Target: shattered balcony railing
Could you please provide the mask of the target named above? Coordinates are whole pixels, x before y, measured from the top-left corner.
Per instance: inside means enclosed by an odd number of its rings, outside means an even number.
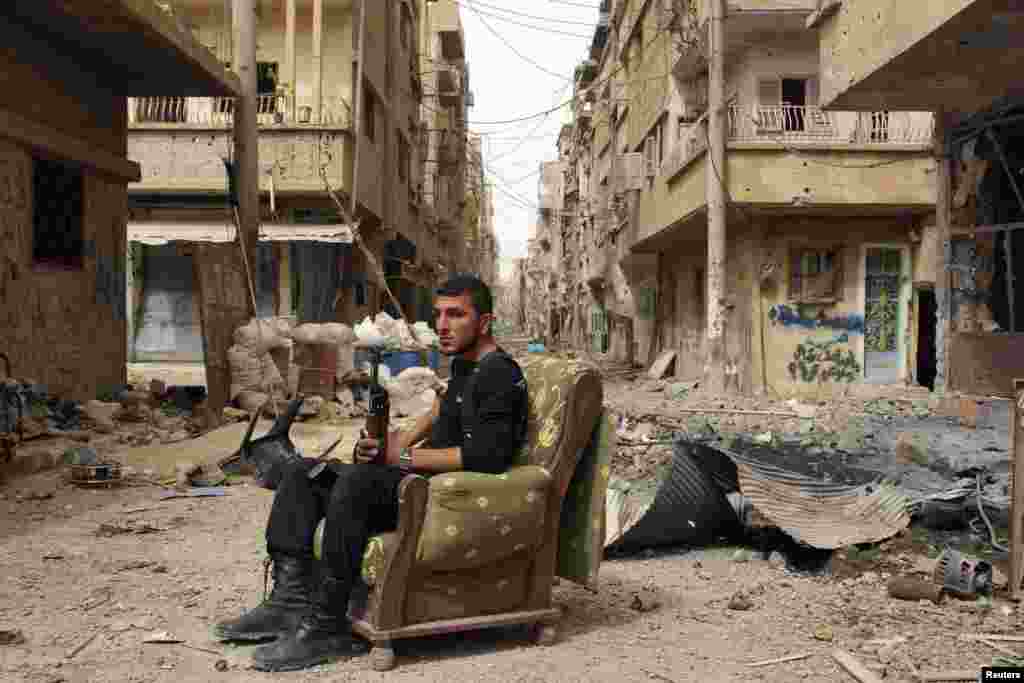
[[[128,117],[129,127],[136,128],[169,127],[194,128],[228,128],[232,125],[235,103],[234,98],[218,97],[153,96],[128,98]],[[321,113],[321,120],[316,122],[315,109],[311,101],[300,98],[293,109],[285,95],[260,95],[257,99],[257,120],[260,127],[291,126],[325,127],[347,129],[351,128],[352,114],[350,104],[342,98],[324,98]]]
[[[729,108],[729,140],[733,142],[767,142],[833,145],[927,145],[931,143],[934,124],[933,116],[928,112],[857,112],[827,111],[815,106],[767,105],[734,105]]]

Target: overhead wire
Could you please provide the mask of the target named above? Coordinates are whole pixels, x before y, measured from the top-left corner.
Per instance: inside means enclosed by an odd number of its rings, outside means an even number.
[[[524,13],[498,6],[493,5],[477,0],[456,0],[465,6],[474,5],[530,19],[553,23],[557,23],[571,25],[577,25],[586,26],[592,28],[596,25],[596,21],[585,22],[549,17],[543,17]]]
[[[460,0],[453,0],[457,5],[469,8],[495,19],[526,28],[545,33],[589,40],[593,37],[584,34],[537,26],[506,17],[496,13],[479,10],[470,7]]]
[[[521,52],[510,42],[490,25],[479,11],[472,6],[468,5],[466,6],[474,13],[487,30],[497,38],[511,51],[521,59],[541,71],[547,74],[563,80],[571,81],[562,75],[548,69],[534,60],[528,57]]]
[[[469,121],[468,123],[472,125],[504,125],[522,122],[530,120],[552,113],[565,106],[574,102],[574,97],[552,108],[532,114],[505,120],[485,121]],[[604,77],[594,81],[585,89],[592,90],[607,83],[616,75],[625,68],[622,64],[614,68]],[[644,48],[650,46],[660,37],[668,31],[667,27],[660,27],[654,34],[648,42],[644,43]]]

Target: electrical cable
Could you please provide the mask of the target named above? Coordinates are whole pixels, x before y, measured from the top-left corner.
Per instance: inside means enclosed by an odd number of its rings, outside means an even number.
[[[564,0],[549,0],[551,3],[577,7],[588,9],[596,10],[600,10],[600,5],[592,5]]]
[[[518,21],[492,12],[488,12],[470,7],[459,0],[453,0],[454,3],[490,17],[511,24],[541,32],[556,35],[579,38],[586,40],[590,40],[592,36],[583,34],[557,30],[533,25]]]
[[[471,6],[467,5],[471,12],[473,12],[484,26],[510,50],[521,59],[541,71],[547,74],[563,80],[571,80],[566,78],[562,75],[548,69],[522,53],[511,43],[507,40],[486,21],[478,10]]]
[[[465,6],[474,5],[481,7],[485,7],[495,11],[504,12],[509,14],[539,21],[572,25],[585,26],[589,28],[594,28],[597,22],[593,21],[589,22],[568,20],[549,17],[543,17],[524,13],[493,5],[477,0],[455,0],[460,4]]]
[[[469,121],[469,125],[504,125],[517,123],[534,119],[554,112],[562,107],[573,103],[574,98],[566,101],[552,108],[534,114],[522,116],[506,120],[488,121]],[[620,64],[619,66],[612,69],[606,77],[596,80],[587,86],[586,90],[592,90],[600,86],[608,83],[611,79],[625,68],[625,65]],[[644,44],[644,48],[650,46],[662,35],[666,33],[667,29],[661,28],[655,32],[651,39]]]

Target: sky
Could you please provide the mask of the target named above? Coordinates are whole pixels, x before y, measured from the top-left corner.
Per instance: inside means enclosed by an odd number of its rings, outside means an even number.
[[[561,126],[571,120],[567,106],[546,116],[533,116],[566,102],[572,97],[572,77],[575,66],[587,57],[598,13],[599,0],[457,0],[464,32],[471,90],[474,95],[474,106],[469,109],[469,131],[482,135],[485,171],[494,188],[495,226],[502,260],[525,256],[529,228],[535,220],[540,163],[557,158],[556,142]],[[526,117],[532,117],[515,123],[503,123]]]

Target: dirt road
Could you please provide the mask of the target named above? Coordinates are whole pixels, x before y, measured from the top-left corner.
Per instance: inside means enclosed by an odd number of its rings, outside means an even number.
[[[806,578],[790,576],[770,561],[738,561],[731,549],[694,555],[662,554],[644,559],[608,561],[602,565],[602,588],[595,594],[565,583],[557,587],[556,602],[566,610],[558,644],[543,648],[530,644],[522,631],[513,629],[408,641],[399,645],[399,667],[388,674],[372,672],[364,658],[277,677],[292,680],[428,681],[741,681],[852,681],[827,654],[835,647],[846,649],[868,665],[887,670],[886,680],[911,680],[908,661],[923,670],[977,669],[997,653],[984,644],[958,642],[957,635],[969,632],[1011,632],[1022,625],[1017,608],[998,599],[993,609],[980,609],[972,602],[948,602],[940,607],[886,599],[884,573],[911,568],[922,561],[905,543],[894,543],[869,573],[857,578]],[[225,647],[209,638],[211,624],[257,602],[262,589],[263,527],[273,494],[253,487],[234,484],[223,498],[159,500],[159,489],[146,486],[88,492],[64,485],[56,472],[21,478],[0,491],[0,630],[21,630],[25,643],[0,645],[0,680],[12,683],[247,681],[270,677],[248,669],[250,647]],[[186,644],[146,644],[144,638],[161,630],[185,640]],[[807,653],[806,659],[758,667],[748,663]],[[869,641],[899,637],[908,641],[879,647]],[[228,664],[223,672],[214,667],[221,658]],[[741,590],[748,600],[731,600]]]

